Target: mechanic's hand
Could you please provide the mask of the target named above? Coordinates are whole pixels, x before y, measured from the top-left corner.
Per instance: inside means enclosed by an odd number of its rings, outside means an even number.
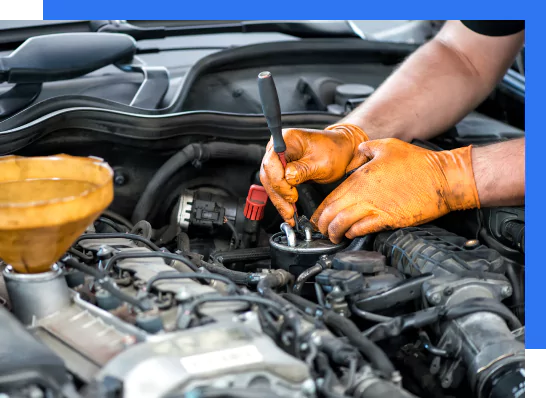
[[[313,215],[311,221],[323,234],[328,235],[331,241],[339,243],[344,235],[350,239],[381,231],[423,224],[446,214],[450,211],[481,207],[473,172],[470,146],[449,151],[436,152],[424,149],[396,139],[383,139],[363,143],[359,147],[359,151],[352,163],[358,162],[359,157],[365,163],[332,192],[324,201]]]
[[[322,130],[283,129],[283,135],[287,148],[285,154],[287,166],[285,171],[273,147],[272,140],[267,146],[266,153],[263,159],[260,174],[261,181],[271,200],[285,221],[294,226],[293,216],[294,212],[292,204],[298,200],[298,194],[295,186],[306,181],[313,181],[319,183],[331,183],[343,177],[348,172],[355,168],[352,161],[360,143],[368,141],[368,136],[358,127],[353,125],[337,124]],[[358,165],[362,164],[362,157],[360,157]]]

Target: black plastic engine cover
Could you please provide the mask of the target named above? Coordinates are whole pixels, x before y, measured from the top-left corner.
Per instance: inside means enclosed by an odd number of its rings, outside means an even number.
[[[55,390],[60,389],[67,381],[67,373],[63,361],[53,351],[33,337],[17,319],[1,305],[0,307],[0,392],[6,392],[13,388],[35,384]]]
[[[425,226],[405,228],[400,230],[380,233],[374,241],[374,249],[386,256],[390,265],[397,268],[405,274],[415,276],[427,273],[433,273],[437,276],[462,273],[470,271],[504,273],[508,260],[496,251],[485,246],[476,241],[470,241],[440,228],[433,226],[425,225]]]

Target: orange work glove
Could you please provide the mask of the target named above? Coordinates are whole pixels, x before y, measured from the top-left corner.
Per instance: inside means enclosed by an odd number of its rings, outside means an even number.
[[[319,207],[310,220],[323,234],[328,235],[331,241],[339,243],[344,235],[349,239],[381,231],[423,224],[455,210],[461,210],[480,207],[480,203],[472,167],[471,146],[448,151],[437,152],[424,149],[396,139],[383,139],[363,143],[359,147],[359,152],[352,163],[360,161],[363,166],[357,170],[332,192]]]
[[[346,124],[337,124],[328,127],[324,130],[285,129],[283,135],[287,148],[285,154],[287,165],[285,170],[273,148],[272,140],[268,143],[262,163],[260,174],[261,181],[271,200],[285,221],[294,226],[293,216],[294,212],[292,204],[298,200],[298,193],[295,186],[306,181],[313,181],[319,183],[331,183],[341,178],[348,172],[362,164],[361,158],[358,165],[354,165],[352,161],[354,156],[358,151],[359,144],[369,140],[368,136],[357,126]]]

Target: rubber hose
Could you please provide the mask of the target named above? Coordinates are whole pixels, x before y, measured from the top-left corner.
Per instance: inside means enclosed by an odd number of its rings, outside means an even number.
[[[277,272],[272,273],[268,275],[260,280],[257,286],[257,290],[260,295],[273,301],[284,307],[287,306],[292,307],[291,303],[286,300],[272,290],[279,288],[287,284],[289,280],[283,276],[283,274],[279,272],[281,270],[277,270]]]
[[[133,229],[133,224],[128,220],[122,216],[110,210],[104,210],[102,214],[106,217],[111,219],[121,224],[127,228],[129,230]]]
[[[372,238],[372,236],[370,235],[365,235],[367,236],[358,237],[354,239],[353,240],[347,247],[341,250],[342,252],[351,251],[356,251],[360,250],[369,243],[369,242]]]
[[[512,296],[514,305],[514,312],[523,323],[525,317],[524,313],[524,297],[523,290],[521,284],[521,280],[517,274],[513,263],[508,262],[506,270],[506,275],[510,282],[512,286],[513,290]]]
[[[372,366],[383,373],[387,378],[391,378],[395,371],[394,366],[390,360],[381,348],[360,333],[360,331],[352,321],[332,311],[328,311],[324,313],[323,318],[324,322],[330,327],[343,333],[354,346],[371,362]]]
[[[394,366],[385,353],[374,343],[362,334],[353,322],[330,310],[325,310],[323,314],[323,321],[331,328],[340,331],[348,338],[349,342],[355,346],[372,364],[376,369],[382,371],[386,377],[391,377],[395,371]],[[314,312],[318,311],[319,307],[315,304],[299,296],[288,293],[282,296],[303,310],[310,309]]]
[[[177,241],[177,248],[183,252],[184,253],[188,252],[190,249],[190,242],[188,234],[182,231],[178,234]]]
[[[321,201],[316,202],[318,201],[314,198],[318,198],[318,194],[316,193],[315,189],[308,185],[303,184],[298,186],[297,188],[299,199],[299,203],[301,207],[304,214],[310,218],[312,214],[314,214],[318,207]]]
[[[79,263],[78,261],[72,258],[67,258],[62,260],[66,265],[81,272],[94,277],[97,283],[105,290],[120,300],[140,309],[142,311],[146,311],[150,309],[149,307],[135,298],[126,294],[118,289],[114,284],[107,280],[105,275],[92,267]]]
[[[247,285],[251,284],[254,279],[252,276],[255,274],[244,272],[231,270],[225,267],[219,263],[209,263],[201,260],[201,265],[208,271],[212,273],[216,273],[220,275],[224,276],[231,280],[235,283],[239,285]]]
[[[294,285],[293,290],[294,294],[296,294],[300,295],[303,287],[306,282],[320,273],[323,269],[323,268],[320,264],[316,264],[302,272],[298,277],[295,284]]]
[[[245,161],[260,164],[266,149],[258,145],[247,145],[219,142],[213,142],[204,144],[190,144],[174,155],[159,169],[148,183],[137,204],[133,212],[132,219],[134,223],[146,219],[156,199],[161,187],[183,167],[187,164],[195,160],[202,161],[207,161],[210,159],[225,159]]]
[[[218,262],[222,264],[228,264],[238,262],[252,262],[256,261],[263,260],[270,258],[270,246],[264,247],[240,249],[222,252],[217,252],[212,254],[211,257]]]

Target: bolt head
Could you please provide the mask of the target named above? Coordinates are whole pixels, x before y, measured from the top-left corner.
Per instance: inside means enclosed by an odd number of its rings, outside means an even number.
[[[302,384],[302,390],[305,394],[310,395],[314,395],[316,391],[316,387],[315,382],[311,379],[306,379]]]
[[[432,303],[437,304],[441,301],[441,298],[439,294],[438,293],[434,293],[431,297],[430,299]]]
[[[120,186],[125,184],[126,182],[126,177],[121,173],[117,172],[114,176],[114,184]]]

